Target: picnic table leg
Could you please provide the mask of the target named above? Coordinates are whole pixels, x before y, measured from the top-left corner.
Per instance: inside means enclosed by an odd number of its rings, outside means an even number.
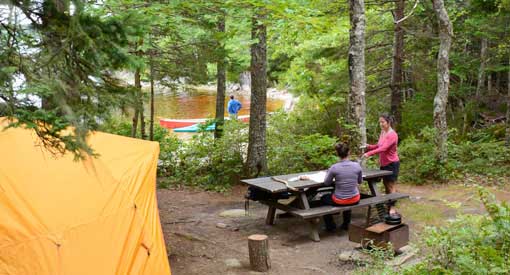
[[[300,202],[303,210],[304,209],[310,209],[310,208],[307,196],[305,193],[300,193]]]
[[[376,184],[378,180],[370,179],[372,180],[368,180],[368,184],[370,191],[371,195],[374,196],[378,196],[380,195],[377,189]]]
[[[310,229],[310,237],[313,241],[318,242],[320,241],[319,232],[318,234],[320,219],[318,218],[314,218],[308,221]],[[302,208],[305,209],[310,209],[307,194],[303,192],[304,193],[300,193],[300,203]]]
[[[380,194],[377,188],[376,183],[381,179],[373,179],[368,181],[369,188],[372,196],[380,196]],[[386,210],[384,205],[382,204],[377,204],[376,207],[378,216],[381,221],[384,221],[384,217]],[[367,225],[368,225],[370,217],[370,213],[368,213],[367,218]],[[368,207],[368,211],[371,212],[371,207]]]
[[[318,232],[320,220],[319,218],[314,218],[310,220],[309,219],[310,233],[310,237],[313,241],[318,242],[320,241],[319,233]]]
[[[269,225],[274,225],[276,210],[277,209],[273,206],[269,206],[268,211],[266,218],[266,224]]]

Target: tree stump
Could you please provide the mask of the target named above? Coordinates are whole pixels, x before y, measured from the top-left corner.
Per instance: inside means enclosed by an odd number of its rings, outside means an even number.
[[[259,234],[255,234],[248,237],[248,242],[250,262],[251,268],[256,271],[263,272],[268,271],[271,266],[269,252],[269,247],[268,236]]]

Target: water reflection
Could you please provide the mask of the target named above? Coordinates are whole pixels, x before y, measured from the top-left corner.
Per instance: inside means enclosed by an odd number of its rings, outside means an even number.
[[[216,100],[216,95],[214,91],[203,89],[200,89],[188,92],[173,92],[156,94],[154,98],[155,112],[155,120],[159,122],[159,118],[187,119],[198,118],[212,118],[215,116]],[[245,95],[239,95],[235,94],[236,99],[240,101],[243,106],[238,115],[248,115],[250,107],[250,97]],[[284,100],[271,98],[268,97],[267,102],[267,111],[271,112],[276,110],[284,105]],[[229,116],[226,111],[226,106],[229,99],[229,94],[228,93],[225,102],[225,116]]]

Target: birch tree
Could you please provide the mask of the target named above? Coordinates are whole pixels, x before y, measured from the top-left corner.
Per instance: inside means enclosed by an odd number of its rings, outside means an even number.
[[[478,77],[476,91],[476,97],[478,98],[481,94],[481,90],[483,89],[485,80],[485,74],[487,59],[487,53],[488,43],[487,38],[483,37],[481,40],[480,61],[480,65],[478,73]]]
[[[450,77],[449,68],[449,55],[453,34],[453,28],[444,5],[443,0],[432,0],[434,10],[438,19],[440,44],[437,62],[437,92],[434,101],[434,125],[436,129],[436,139],[435,139],[437,151],[436,158],[442,162],[446,162],[448,154],[447,147],[447,143],[448,133],[446,111],[448,99]]]
[[[364,0],[350,0],[349,2],[350,26],[350,40],[348,56],[350,84],[349,103],[349,115],[348,113],[349,122],[356,125],[359,135],[359,145],[366,144],[367,140],[366,131],[366,105],[365,96],[366,88],[365,65],[365,26],[366,24]]]

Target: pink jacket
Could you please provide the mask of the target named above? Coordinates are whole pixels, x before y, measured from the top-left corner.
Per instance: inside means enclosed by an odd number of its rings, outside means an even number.
[[[381,133],[377,144],[373,145],[368,145],[367,148],[369,150],[366,154],[370,156],[377,154],[379,154],[379,160],[381,166],[385,166],[393,162],[399,161],[398,152],[397,154],[398,135],[394,130],[390,130],[387,134]]]

